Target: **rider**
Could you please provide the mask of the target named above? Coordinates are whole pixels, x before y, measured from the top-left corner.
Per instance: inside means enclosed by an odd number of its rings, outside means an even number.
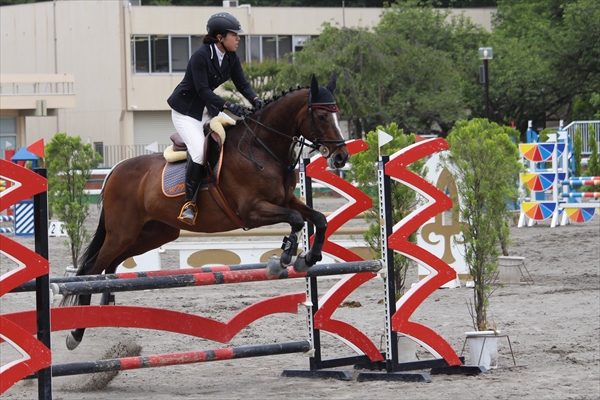
[[[204,153],[204,142],[205,138],[203,128],[206,123],[226,109],[235,115],[242,116],[246,110],[244,106],[226,101],[214,93],[215,89],[230,78],[240,93],[252,103],[253,107],[257,110],[263,106],[263,102],[257,95],[246,79],[236,52],[240,38],[238,34],[243,33],[239,21],[229,13],[221,12],[211,16],[207,23],[207,34],[203,39],[203,43],[193,54],[188,63],[184,77],[167,101],[172,109],[172,120],[175,128],[187,146],[188,158],[185,180],[185,203],[177,219],[191,225],[195,224],[197,209],[195,202],[196,193],[201,182],[206,176]]]

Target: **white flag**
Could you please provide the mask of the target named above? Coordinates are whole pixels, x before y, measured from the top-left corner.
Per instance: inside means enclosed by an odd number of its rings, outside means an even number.
[[[155,142],[145,147],[145,149],[154,153],[157,153],[158,151],[158,142]]]
[[[386,144],[393,140],[393,137],[385,132],[381,130],[378,130],[378,147],[381,147]]]

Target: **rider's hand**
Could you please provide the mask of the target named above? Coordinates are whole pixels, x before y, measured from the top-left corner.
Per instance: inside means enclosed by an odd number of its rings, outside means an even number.
[[[264,103],[263,100],[258,97],[256,97],[253,101],[253,106],[255,111],[257,111],[263,108],[264,107]]]
[[[243,106],[238,104],[232,103],[228,101],[228,102],[225,103],[225,108],[235,115],[240,117],[245,115],[246,113],[246,108]]]

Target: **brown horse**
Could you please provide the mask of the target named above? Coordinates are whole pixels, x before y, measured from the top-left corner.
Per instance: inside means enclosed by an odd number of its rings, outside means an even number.
[[[290,264],[297,253],[298,232],[303,228],[305,219],[315,225],[316,234],[312,249],[296,257],[293,266],[303,272],[322,259],[321,254],[327,223],[324,215],[310,208],[293,194],[296,183],[295,167],[296,161],[292,150],[306,139],[312,143],[306,145],[318,150],[326,157],[331,168],[342,168],[350,157],[339,126],[339,114],[333,95],[336,83],[335,72],[326,87],[319,86],[313,75],[310,88],[298,88],[268,102],[262,110],[255,112],[227,130],[227,138],[224,143],[219,185],[228,203],[247,229],[285,222],[291,226],[291,234],[284,239],[284,251],[281,258],[275,257],[269,260],[267,269],[270,276],[277,276]],[[223,232],[239,228],[213,199],[208,191],[203,190],[198,193],[198,217],[194,226],[190,226],[176,219],[184,201],[183,197],[166,197],[161,190],[161,175],[166,162],[161,154],[153,154],[132,158],[119,163],[106,178],[102,192],[103,200],[99,224],[91,242],[83,255],[77,275],[86,275],[115,272],[117,266],[130,257],[142,254],[178,238],[181,229],[203,232]],[[81,342],[85,328],[72,330],[67,339],[67,347],[72,350]],[[91,295],[82,295],[72,301],[84,305],[90,305]],[[108,296],[103,296],[102,304],[108,304]]]

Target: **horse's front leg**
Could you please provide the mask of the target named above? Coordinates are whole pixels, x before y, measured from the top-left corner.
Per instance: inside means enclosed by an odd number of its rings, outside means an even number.
[[[303,219],[313,223],[315,227],[315,239],[309,251],[300,253],[294,263],[294,269],[299,272],[305,272],[316,263],[322,260],[322,250],[325,240],[325,234],[327,227],[327,219],[323,214],[309,207],[294,196],[289,204],[289,207],[297,211],[302,215]]]
[[[252,227],[266,226],[284,222],[289,224],[291,228],[291,233],[284,239],[282,247],[283,251],[281,257],[272,256],[267,263],[267,276],[269,279],[280,275],[288,266],[292,264],[293,259],[297,254],[299,233],[304,226],[304,220],[302,214],[296,210],[276,205],[265,201],[261,201],[253,206],[252,210],[244,220],[245,225]]]

